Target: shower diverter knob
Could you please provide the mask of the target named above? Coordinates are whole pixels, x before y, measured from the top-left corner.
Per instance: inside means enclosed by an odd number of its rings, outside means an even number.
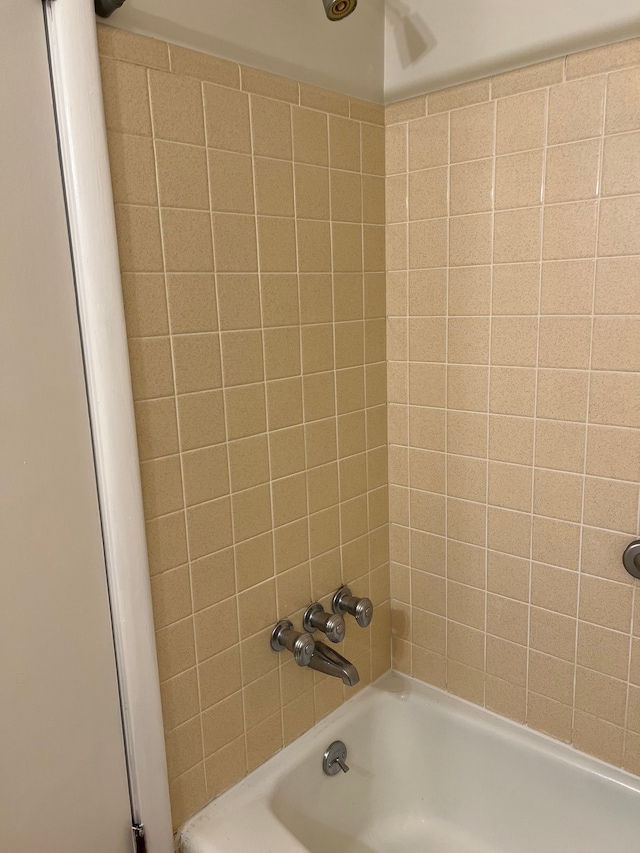
[[[350,589],[346,586],[343,586],[335,592],[332,602],[332,608],[335,613],[349,613],[355,617],[357,623],[362,627],[367,627],[371,623],[373,615],[373,605],[370,599],[366,597],[360,598],[351,595]]]
[[[325,612],[321,604],[316,602],[310,605],[305,612],[303,619],[303,628],[308,632],[312,633],[319,629],[324,632],[328,640],[333,643],[338,643],[343,641],[345,636],[345,625],[343,616],[338,613],[329,614]]]

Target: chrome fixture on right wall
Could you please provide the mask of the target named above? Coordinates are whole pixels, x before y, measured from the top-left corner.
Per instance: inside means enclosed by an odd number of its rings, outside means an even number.
[[[628,573],[637,579],[640,579],[640,538],[630,543],[625,550],[623,554],[623,564]]]

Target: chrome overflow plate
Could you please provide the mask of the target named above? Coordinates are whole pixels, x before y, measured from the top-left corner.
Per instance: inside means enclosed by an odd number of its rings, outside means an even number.
[[[640,540],[635,540],[626,547],[623,556],[623,564],[628,573],[637,579],[640,579]]]
[[[326,775],[331,776],[335,776],[341,771],[345,773],[349,772],[350,767],[346,764],[347,752],[347,747],[342,741],[336,740],[330,744],[323,756],[323,770]]]

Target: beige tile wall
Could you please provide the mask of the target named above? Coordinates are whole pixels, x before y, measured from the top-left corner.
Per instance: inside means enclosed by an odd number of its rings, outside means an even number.
[[[342,579],[373,597],[378,610],[372,633],[350,630],[345,647],[367,681],[388,669],[387,439],[385,428],[384,132],[381,108],[154,40],[100,26],[99,36],[138,429],[174,818],[176,825],[340,704],[346,696],[337,680],[322,680],[269,653],[267,637],[275,618],[299,614],[311,597],[324,601]],[[640,457],[640,41],[584,53],[392,105],[386,109],[386,196],[389,446],[394,666],[640,774],[640,618],[634,611],[635,586],[619,565],[620,551],[637,530]]]
[[[268,648],[269,630],[278,618],[291,617],[299,624],[302,610],[313,598],[324,602],[343,580],[373,599],[378,609],[370,631],[350,624],[343,652],[358,665],[363,685],[390,666],[386,404],[384,234],[384,136],[382,108],[171,45],[100,26],[103,81],[138,432],[174,822],[176,826],[351,696],[337,679],[321,679]]]
[[[622,549],[637,534],[640,472],[640,41],[633,41],[572,56],[392,105],[386,110],[388,364],[393,666],[640,775],[640,597],[621,564]]]

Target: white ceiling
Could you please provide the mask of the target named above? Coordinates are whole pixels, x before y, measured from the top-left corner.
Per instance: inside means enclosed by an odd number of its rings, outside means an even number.
[[[326,18],[321,0],[127,0],[124,6],[107,20],[109,24],[170,41],[302,81],[380,103],[383,99],[384,0],[361,0],[355,13],[343,21],[331,22]]]
[[[615,41],[640,36],[640,0],[386,0],[385,49],[385,100],[389,102],[497,73]]]
[[[341,22],[328,22],[320,0],[130,0],[108,20],[110,24],[171,41],[300,80],[380,103],[393,101],[599,45],[640,36],[640,0],[361,0],[355,13]]]

